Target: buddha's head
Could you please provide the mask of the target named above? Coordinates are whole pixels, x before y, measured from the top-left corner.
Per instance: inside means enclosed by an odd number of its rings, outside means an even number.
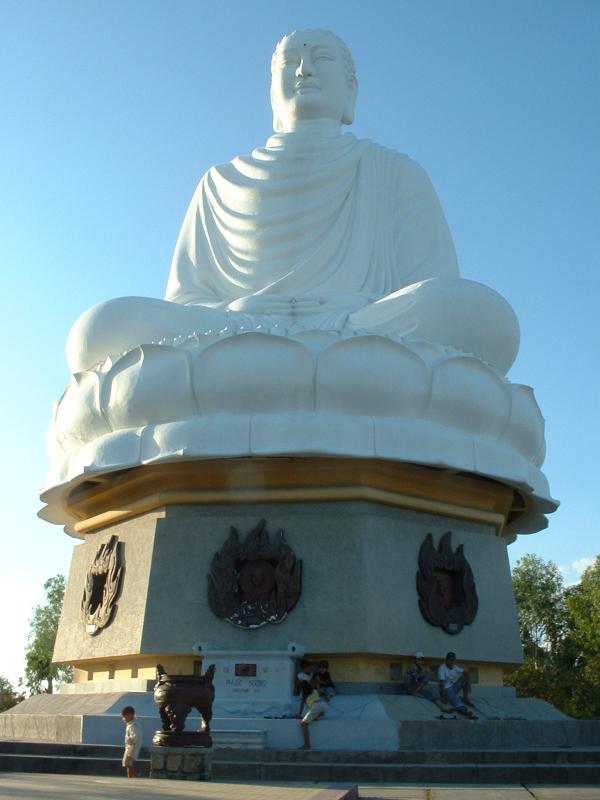
[[[276,47],[271,61],[271,100],[274,130],[278,132],[288,132],[296,130],[305,122],[311,120],[322,120],[339,125],[353,123],[354,109],[358,86],[352,57],[345,43],[330,31],[308,29],[296,31],[283,37]]]

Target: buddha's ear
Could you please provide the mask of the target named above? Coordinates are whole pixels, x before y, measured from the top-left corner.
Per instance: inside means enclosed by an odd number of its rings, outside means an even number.
[[[345,105],[342,118],[342,124],[350,125],[354,120],[354,113],[356,100],[358,89],[358,81],[353,75],[348,81],[348,91]]]
[[[270,95],[270,99],[273,115],[273,128],[276,133],[282,132],[283,128],[281,121],[277,113],[276,108],[274,102],[274,94],[271,89]]]

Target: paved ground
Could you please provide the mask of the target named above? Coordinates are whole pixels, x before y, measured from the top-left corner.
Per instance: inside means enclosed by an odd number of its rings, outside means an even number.
[[[600,787],[554,786],[539,787],[535,786],[434,786],[430,787],[418,786],[374,786],[360,785],[358,798],[372,800],[600,800]]]
[[[128,780],[124,778],[22,773],[0,773],[0,800],[168,800],[245,800],[336,800],[353,799],[348,786],[337,788],[321,784],[266,784],[157,780],[145,778]]]
[[[354,800],[357,796],[350,786],[334,786],[322,784],[274,783],[265,784],[210,782],[185,782],[142,779],[108,778],[85,776],[13,773],[0,773],[0,800],[162,800],[192,800],[292,800]],[[410,786],[364,785],[359,787],[358,797],[363,800],[600,800],[600,787],[556,786],[539,787],[535,786]]]

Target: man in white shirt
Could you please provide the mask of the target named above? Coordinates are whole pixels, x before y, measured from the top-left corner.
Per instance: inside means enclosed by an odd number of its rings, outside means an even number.
[[[451,651],[446,654],[445,661],[438,669],[438,678],[440,685],[440,699],[450,704],[460,713],[472,719],[476,719],[475,714],[466,706],[471,705],[470,697],[471,683],[469,671],[456,665],[456,654]],[[458,694],[462,689],[463,699],[461,700]]]

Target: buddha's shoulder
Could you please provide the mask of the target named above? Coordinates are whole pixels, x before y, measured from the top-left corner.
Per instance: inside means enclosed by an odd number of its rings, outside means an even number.
[[[350,133],[345,133],[335,145],[326,147],[322,151],[316,150],[315,157],[327,161],[346,157],[354,163],[363,162],[369,166],[378,167],[384,170],[386,175],[396,178],[401,178],[404,183],[408,181],[417,183],[428,180],[425,170],[408,155],[366,138],[358,138]],[[283,138],[276,135],[269,140],[266,146],[256,148],[249,154],[238,155],[230,161],[211,166],[203,176],[200,182],[200,186],[207,181],[211,182],[224,180],[234,182],[238,180],[240,175],[255,176],[258,170],[261,178],[263,170],[270,171],[270,165],[279,163],[285,148],[274,146],[273,142]],[[300,151],[288,151],[286,159],[292,158],[299,153],[305,158],[307,154]]]
[[[364,156],[380,160],[384,163],[386,168],[390,169],[406,178],[411,177],[417,180],[424,178],[427,179],[427,175],[424,169],[418,162],[414,160],[407,154],[367,139],[357,140],[365,145],[365,151]]]

